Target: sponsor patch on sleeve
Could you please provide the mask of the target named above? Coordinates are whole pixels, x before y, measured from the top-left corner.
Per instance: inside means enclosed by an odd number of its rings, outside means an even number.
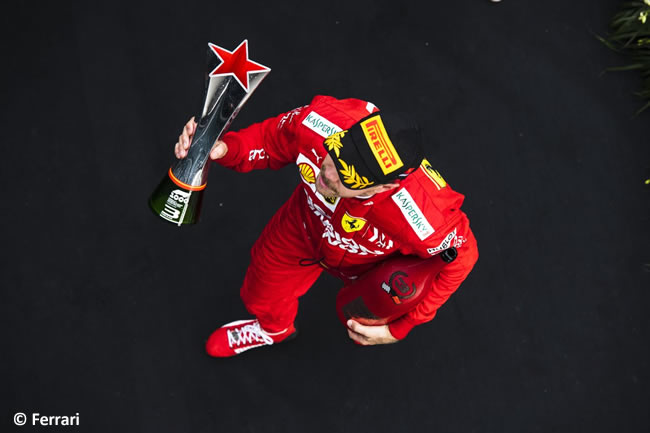
[[[392,195],[392,199],[397,205],[409,224],[420,240],[424,240],[435,232],[435,231],[426,218],[424,214],[417,205],[406,189],[402,188],[396,193]]]
[[[326,138],[338,132],[343,130],[335,124],[325,118],[314,111],[311,111],[303,120],[302,124],[318,134],[324,138]]]
[[[438,246],[433,248],[428,248],[427,251],[430,255],[435,255],[451,247],[453,242],[456,237],[457,230],[455,227],[454,230],[448,234]]]
[[[432,167],[428,160],[423,159],[421,166],[424,172],[430,179],[434,184],[438,190],[439,190],[447,186],[446,182],[439,172]]]

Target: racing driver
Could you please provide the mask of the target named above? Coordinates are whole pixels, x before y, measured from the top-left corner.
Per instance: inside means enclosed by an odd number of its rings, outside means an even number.
[[[429,258],[452,246],[457,249],[458,257],[442,269],[421,302],[410,312],[387,325],[365,326],[353,320],[347,322],[349,337],[360,345],[393,343],[405,338],[415,326],[432,320],[438,309],[467,277],[478,258],[477,246],[466,215],[460,209],[464,196],[454,191],[424,157],[421,130],[404,114],[380,111],[373,103],[356,99],[337,99],[327,96],[316,96],[310,104],[255,124],[237,132],[227,132],[211,149],[210,158],[222,165],[240,172],[266,168],[277,169],[291,163],[296,164],[301,181],[289,199],[273,216],[252,248],[251,259],[239,294],[252,318],[229,323],[214,331],[206,343],[206,352],[213,357],[229,357],[251,349],[285,341],[297,335],[294,323],[298,308],[298,298],[310,288],[324,269],[345,282],[351,282],[382,260],[398,254]],[[193,117],[185,126],[174,149],[177,159],[186,157],[196,125]]]

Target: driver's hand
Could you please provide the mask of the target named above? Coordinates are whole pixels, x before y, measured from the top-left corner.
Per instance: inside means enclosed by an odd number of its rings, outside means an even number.
[[[182,159],[186,157],[193,136],[196,130],[197,124],[193,116],[184,127],[182,132],[179,137],[174,149],[175,155],[178,159]],[[226,143],[220,140],[217,140],[210,151],[210,157],[212,160],[222,158],[227,152],[228,148]]]

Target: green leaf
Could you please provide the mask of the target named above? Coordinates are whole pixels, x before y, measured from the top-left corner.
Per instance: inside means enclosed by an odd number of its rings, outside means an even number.
[[[631,65],[616,67],[607,68],[608,71],[626,71],[631,70],[640,69],[644,66],[641,64],[631,64]]]

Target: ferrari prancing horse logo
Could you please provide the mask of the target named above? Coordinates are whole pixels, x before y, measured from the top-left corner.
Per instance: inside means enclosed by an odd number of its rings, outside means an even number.
[[[358,231],[362,229],[366,225],[366,220],[362,218],[353,217],[346,212],[341,221],[341,225],[345,232],[350,233]]]

